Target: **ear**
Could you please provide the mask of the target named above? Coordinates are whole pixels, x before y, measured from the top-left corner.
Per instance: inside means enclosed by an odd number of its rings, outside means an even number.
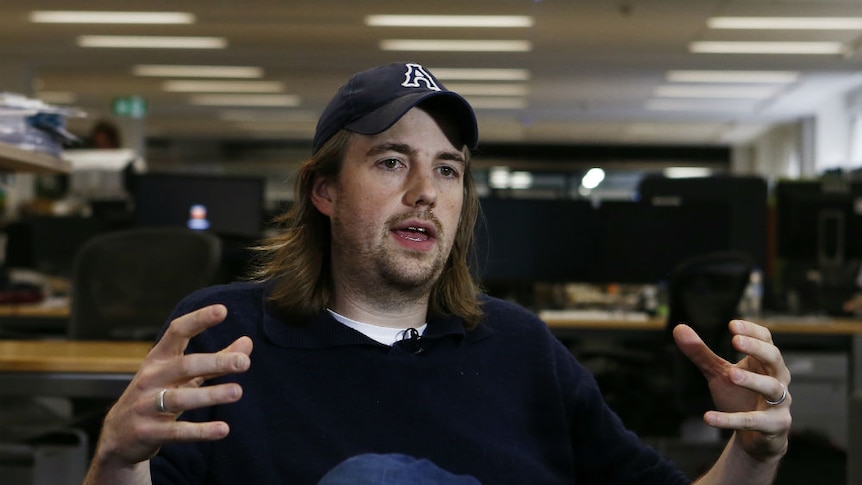
[[[329,178],[317,175],[312,185],[311,200],[317,210],[326,216],[331,217],[333,211],[335,190],[333,183]]]

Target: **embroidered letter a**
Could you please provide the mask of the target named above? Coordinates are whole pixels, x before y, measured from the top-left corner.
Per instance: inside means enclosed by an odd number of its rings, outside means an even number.
[[[406,63],[405,81],[401,85],[405,87],[420,87],[419,83],[421,82],[425,84],[426,88],[432,90],[437,91],[441,90],[435,81],[427,71],[425,71],[424,67],[418,64]]]

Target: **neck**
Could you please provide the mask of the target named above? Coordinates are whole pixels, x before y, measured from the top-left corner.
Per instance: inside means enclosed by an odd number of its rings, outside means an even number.
[[[427,312],[427,299],[423,302],[404,303],[400,305],[396,304],[395,300],[385,303],[357,300],[349,296],[337,292],[330,308],[337,313],[356,321],[385,327],[398,328],[418,327],[426,323]]]
[[[335,291],[330,306],[332,310],[350,319],[379,326],[398,328],[418,327],[426,322],[428,308],[429,292],[405,292],[390,288],[386,291],[368,291],[368,287],[360,289],[335,281]]]

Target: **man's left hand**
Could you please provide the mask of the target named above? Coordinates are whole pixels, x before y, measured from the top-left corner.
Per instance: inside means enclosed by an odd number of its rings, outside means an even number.
[[[790,406],[792,400],[788,387],[792,378],[780,352],[773,342],[771,334],[767,328],[747,321],[734,320],[729,323],[733,347],[744,356],[738,363],[731,363],[715,354],[689,326],[683,324],[675,327],[673,332],[674,340],[683,353],[699,368],[708,382],[717,410],[705,412],[704,419],[707,424],[719,428],[736,430],[736,438],[748,454],[760,461],[782,456],[786,452],[791,421]]]

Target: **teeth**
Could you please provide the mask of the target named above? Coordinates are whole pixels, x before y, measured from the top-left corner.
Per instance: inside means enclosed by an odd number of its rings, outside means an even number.
[[[427,232],[425,228],[422,228],[410,226],[407,229],[414,232],[418,232],[423,233]]]

